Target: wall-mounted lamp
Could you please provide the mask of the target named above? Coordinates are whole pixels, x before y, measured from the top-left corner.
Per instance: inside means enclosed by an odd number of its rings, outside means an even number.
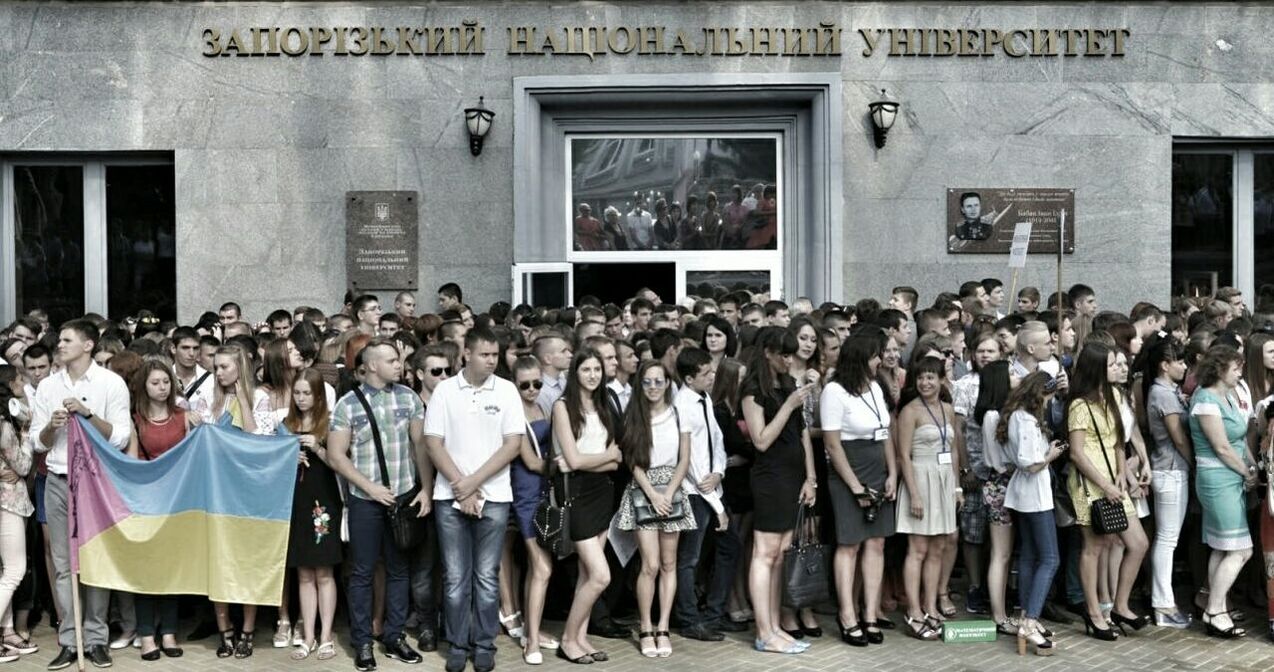
[[[484,138],[490,129],[492,120],[495,113],[483,106],[483,97],[480,97],[478,106],[464,109],[466,123],[470,137],[470,150],[475,157],[481,154]]]
[[[887,134],[895,121],[900,104],[889,97],[885,89],[882,89],[880,99],[869,104],[869,111],[874,129],[875,146],[879,149],[885,146]]]

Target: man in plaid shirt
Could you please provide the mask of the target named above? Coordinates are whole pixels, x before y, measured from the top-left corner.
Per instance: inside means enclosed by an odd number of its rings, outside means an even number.
[[[423,441],[424,408],[419,398],[408,388],[397,383],[403,370],[398,350],[391,340],[375,338],[358,353],[356,364],[362,376],[362,384],[339,400],[332,412],[327,455],[332,468],[351,483],[345,514],[349,517],[351,570],[348,591],[352,643],[355,649],[355,668],[361,671],[375,670],[371,629],[372,615],[372,580],[377,561],[383,558],[386,574],[386,617],[383,636],[384,654],[393,659],[415,664],[423,658],[407,644],[403,629],[408,610],[409,586],[407,557],[395,544],[387,524],[389,509],[398,497],[409,492],[415,485],[415,469],[419,469],[423,487],[413,503],[419,504],[421,517],[431,510],[433,471]],[[372,428],[373,421],[379,432],[388,474],[381,475]],[[362,393],[373,413],[370,419],[358,394]]]

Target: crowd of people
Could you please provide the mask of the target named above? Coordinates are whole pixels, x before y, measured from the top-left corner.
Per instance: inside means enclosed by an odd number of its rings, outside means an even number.
[[[1188,628],[1196,618],[1216,638],[1245,636],[1243,601],[1266,607],[1274,639],[1274,503],[1268,495],[1274,394],[1274,316],[1252,315],[1235,289],[1177,301],[1167,310],[1143,301],[1126,312],[1100,311],[1094,290],[1082,284],[1044,297],[1033,287],[1007,298],[1001,281],[987,278],[938,295],[926,309],[910,286],[850,305],[779,300],[725,288],[669,305],[647,289],[620,305],[582,296],[577,307],[551,309],[499,302],[476,314],[453,283],[439,288],[436,312],[424,314],[412,293],[399,293],[390,312],[372,295],[352,296],[333,314],[308,306],[275,311],[254,326],[232,302],[184,327],[146,312],[115,322],[94,314],[55,326],[36,310],[0,332],[0,623],[5,661],[35,652],[29,631],[42,611],[57,625],[60,650],[48,669],[66,668],[76,660],[67,536],[66,426],[76,414],[134,459],[156,460],[202,423],[228,423],[245,432],[300,437],[287,575],[271,643],[298,660],[337,656],[332,624],[343,592],[356,670],[375,670],[375,644],[389,658],[413,664],[445,642],[446,670],[492,670],[501,633],[518,642],[526,665],[542,664],[545,652],[579,665],[607,662],[599,638],[626,639],[646,658],[673,656],[673,635],[710,642],[747,631],[757,652],[803,655],[824,635],[818,615],[834,616],[838,639],[853,647],[881,645],[888,629],[933,642],[962,611],[989,615],[1021,653],[1051,654],[1062,648],[1046,623],[1082,622],[1087,635],[1108,642],[1154,627]],[[98,668],[111,665],[111,651],[136,645],[143,660],[180,656],[177,596],[132,595],[82,587],[84,655]],[[198,636],[218,635],[217,657],[253,656],[258,607],[194,601]],[[833,588],[821,604],[792,606],[785,559],[796,538],[835,547],[828,570]],[[405,543],[396,532],[404,506],[426,520],[421,537]],[[1249,563],[1258,538],[1266,561]]]

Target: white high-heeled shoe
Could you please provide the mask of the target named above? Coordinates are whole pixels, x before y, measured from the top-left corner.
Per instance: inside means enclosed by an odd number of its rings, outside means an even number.
[[[520,640],[523,636],[523,626],[518,623],[522,615],[520,611],[507,616],[500,611],[499,618],[501,624],[505,629],[508,635],[515,640]]]

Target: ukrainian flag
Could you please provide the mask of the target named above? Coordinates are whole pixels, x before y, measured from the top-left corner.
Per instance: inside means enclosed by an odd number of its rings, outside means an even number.
[[[176,446],[153,461],[135,460],[111,446],[91,424],[77,416],[68,426],[68,446],[70,499],[68,515],[72,568],[86,585],[144,594],[199,594],[221,602],[266,605],[279,605],[283,584],[299,446],[296,436],[256,436],[231,427],[203,425],[194,429]]]

